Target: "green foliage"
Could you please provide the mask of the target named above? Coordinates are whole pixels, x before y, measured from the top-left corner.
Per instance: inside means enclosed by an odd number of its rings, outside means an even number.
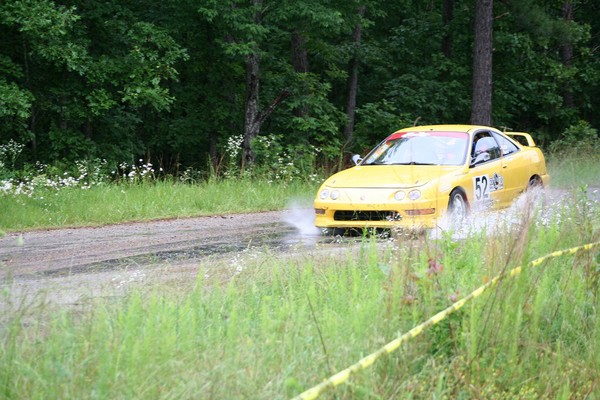
[[[11,139],[4,145],[0,145],[0,182],[7,179],[13,178],[17,174],[17,170],[16,165],[20,155],[24,147],[24,145],[16,142]]]
[[[555,153],[570,154],[576,154],[580,157],[594,157],[598,158],[600,153],[600,140],[597,129],[591,127],[587,121],[579,121],[578,123],[569,127],[562,133],[560,138],[552,143],[549,150]]]
[[[52,125],[48,134],[48,138],[51,146],[49,150],[52,159],[59,160],[63,157],[69,157],[71,160],[84,158],[93,156],[95,153],[95,143],[84,136],[83,132],[71,129],[62,129],[59,127]]]
[[[174,99],[169,93],[168,89],[161,84],[165,81],[176,78],[177,74],[174,64],[180,60],[187,60],[187,52],[179,46],[168,33],[152,24],[144,22],[139,22],[130,27],[123,33],[127,39],[130,50],[128,55],[122,62],[130,67],[129,76],[130,80],[126,83],[121,91],[122,97],[121,101],[130,104],[136,108],[146,104],[150,105],[158,111],[169,108]]]
[[[20,89],[15,83],[9,83],[4,80],[0,80],[0,118],[11,117],[15,117],[23,120],[24,119],[30,116],[31,104],[33,100],[33,97],[30,92]]]
[[[166,83],[178,77],[174,65],[187,57],[186,52],[170,37],[169,33],[152,23],[141,20],[130,11],[113,2],[104,4],[84,2],[67,8],[50,1],[26,1],[9,1],[0,5],[0,27],[6,39],[0,46],[1,68],[9,73],[9,80],[0,79],[0,104],[6,104],[0,113],[0,119],[15,115],[20,118],[22,126],[7,124],[5,129],[0,128],[0,137],[15,137],[14,129],[33,143],[32,154],[44,161],[53,161],[63,157],[73,160],[84,156],[93,158],[98,155],[99,149],[115,141],[104,141],[107,132],[102,119],[124,113],[137,113],[136,120],[140,121],[139,111],[147,106],[157,110],[167,109],[173,101]],[[136,125],[129,125],[123,140],[125,144],[131,142]],[[32,130],[30,134],[24,125],[26,117]],[[25,51],[13,51],[17,42]],[[135,149],[129,146],[129,158]]]
[[[389,134],[404,127],[413,125],[419,120],[407,114],[401,114],[387,99],[380,102],[367,104],[357,110],[357,115],[360,119],[355,128],[356,135],[360,140],[357,147],[363,151],[371,149],[375,143],[384,138]]]
[[[549,147],[549,151],[547,155],[547,164],[552,186],[557,187],[566,187],[570,188],[587,187],[595,188],[600,186],[600,180],[598,172],[598,164],[600,161],[600,141],[598,137],[597,130],[591,127],[590,124],[584,121],[580,122],[568,128],[562,133],[561,138],[553,142]]]
[[[595,101],[587,97],[589,92],[584,86],[598,82],[598,74],[586,72],[598,61],[589,52],[591,26],[584,21],[585,16],[576,12],[573,21],[566,21],[561,14],[561,8],[558,3],[552,8],[535,1],[512,2],[506,9],[507,18],[499,19],[495,27],[494,78],[494,115],[499,125],[521,130],[533,130],[543,132],[542,142],[547,143],[559,138],[562,131],[582,118],[581,111],[585,108],[584,103],[590,104]],[[573,47],[573,57],[567,61],[563,60],[561,55],[562,47],[567,44]],[[566,98],[567,94],[575,99],[573,104],[568,104]]]
[[[290,94],[261,125],[261,136],[288,134],[290,146],[306,155],[305,164],[311,164],[310,146],[321,148],[315,164],[328,168],[348,152],[363,151],[378,142],[386,133],[412,123],[461,123],[469,121],[471,102],[471,83],[473,1],[453,2],[452,19],[443,20],[443,1],[416,2],[284,0],[234,1],[123,2],[115,0],[99,1],[6,0],[0,3],[0,144],[12,139],[24,144],[23,161],[49,163],[99,157],[115,162],[145,158],[174,172],[191,168],[209,175],[227,155],[228,138],[244,132],[244,114],[248,85],[245,68],[248,54],[260,56],[260,109],[265,111],[282,92]],[[494,125],[520,131],[538,131],[538,141],[545,146],[561,138],[564,131],[584,120],[597,130],[600,120],[595,110],[600,107],[600,61],[597,50],[600,27],[599,9],[591,1],[575,5],[572,22],[564,19],[561,2],[527,0],[516,2],[494,2]],[[355,58],[358,62],[358,83],[354,143],[348,144],[342,133],[347,122],[348,80]],[[301,37],[306,71],[297,71],[290,45],[293,37]],[[356,26],[362,29],[360,44],[352,36]],[[567,61],[563,51],[569,46],[574,52]],[[442,51],[442,43],[450,43],[449,51]],[[361,16],[358,11],[363,5],[366,12]]]
[[[323,149],[310,145],[296,145],[288,143],[288,136],[280,135],[271,135],[267,137],[263,136],[256,138],[253,144],[257,159],[257,164],[252,171],[252,175],[273,182],[287,183],[298,180],[305,180],[309,182],[317,182],[318,175],[317,174],[316,161]]]
[[[87,52],[82,43],[72,37],[74,24],[80,19],[74,7],[69,8],[57,5],[53,2],[48,0],[28,0],[24,1],[8,1],[0,10],[0,20],[4,24],[15,27],[24,35],[38,55],[49,61],[65,67],[70,71],[83,75],[87,70],[86,64]]]
[[[273,117],[281,130],[290,133],[285,136],[285,141],[292,147],[296,147],[293,152],[300,150],[299,157],[313,157],[313,148],[317,147],[321,149],[319,156],[326,160],[332,160],[339,156],[341,144],[341,138],[339,134],[339,128],[345,120],[345,116],[328,98],[331,92],[331,85],[322,81],[318,75],[309,73],[289,73],[287,82],[292,92],[291,99],[281,106],[282,111]],[[306,159],[305,163],[311,163],[311,159]],[[298,110],[302,110],[301,115],[296,114]]]

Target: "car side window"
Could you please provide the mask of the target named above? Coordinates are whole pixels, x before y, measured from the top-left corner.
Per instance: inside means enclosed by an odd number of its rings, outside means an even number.
[[[505,137],[494,132],[492,132],[493,135],[499,144],[503,156],[507,156],[516,152],[520,149],[511,141]]]
[[[475,165],[490,161],[501,157],[501,152],[500,147],[492,135],[488,132],[481,132],[476,134],[473,141],[473,146],[471,156],[471,164]]]

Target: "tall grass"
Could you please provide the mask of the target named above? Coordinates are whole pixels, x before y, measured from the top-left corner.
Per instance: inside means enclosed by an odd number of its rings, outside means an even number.
[[[105,224],[161,218],[183,217],[273,210],[282,209],[294,198],[310,199],[316,190],[316,184],[299,181],[290,182],[285,184],[272,183],[262,180],[237,179],[235,180],[211,181],[195,184],[186,184],[164,180],[131,184],[103,184],[88,188],[38,189],[30,196],[20,195],[0,195],[0,228],[6,230]]]
[[[549,219],[526,213],[520,223],[476,231],[463,240],[454,240],[450,232],[435,241],[426,237],[382,242],[368,237],[337,257],[325,247],[324,254],[287,259],[268,252],[218,265],[202,266],[195,281],[175,286],[138,287],[122,299],[94,300],[85,308],[49,308],[41,298],[37,305],[21,306],[5,288],[4,295],[10,310],[2,315],[0,333],[0,398],[137,398],[186,399],[243,398],[272,399],[292,397],[368,354],[503,271],[555,250],[600,240],[600,208],[582,196],[574,196]],[[342,385],[323,398],[484,398],[488,399],[589,398],[600,397],[600,265],[597,251],[551,260],[495,287],[477,300]]]
[[[565,189],[574,188],[585,185],[596,188],[600,187],[600,153],[597,149],[597,146],[585,151],[573,152],[551,153],[546,156],[548,171],[551,177],[551,183],[552,187]]]

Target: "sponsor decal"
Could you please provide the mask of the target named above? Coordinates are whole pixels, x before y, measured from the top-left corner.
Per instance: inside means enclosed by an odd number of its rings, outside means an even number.
[[[491,191],[500,190],[504,188],[504,181],[502,176],[497,174],[498,173],[494,173],[494,174],[490,180],[491,190]]]

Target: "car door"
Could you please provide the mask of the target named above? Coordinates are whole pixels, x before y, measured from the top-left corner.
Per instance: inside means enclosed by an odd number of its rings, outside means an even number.
[[[508,138],[493,131],[492,134],[499,144],[502,154],[502,177],[504,182],[505,200],[508,205],[526,189],[529,178],[529,170],[530,166],[528,161],[523,156],[523,151]]]
[[[473,196],[470,200],[472,209],[480,209],[500,206],[506,202],[502,172],[502,162],[500,146],[490,132],[485,131],[476,133],[473,139],[469,172],[472,184]]]

